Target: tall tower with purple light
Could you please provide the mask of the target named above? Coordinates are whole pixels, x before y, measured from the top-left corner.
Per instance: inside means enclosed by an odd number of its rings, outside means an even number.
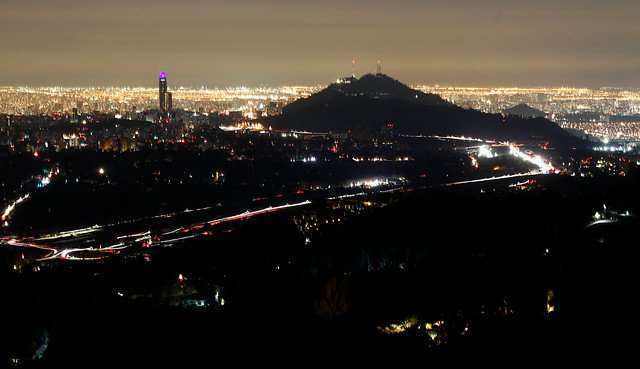
[[[166,98],[165,98],[167,91],[167,82],[166,73],[164,72],[160,72],[159,75],[159,109],[162,113],[166,111]]]

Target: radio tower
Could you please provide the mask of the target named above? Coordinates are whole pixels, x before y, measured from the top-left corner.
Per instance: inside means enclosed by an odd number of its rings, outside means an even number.
[[[381,61],[379,60],[378,59],[377,64],[376,74],[381,74]]]

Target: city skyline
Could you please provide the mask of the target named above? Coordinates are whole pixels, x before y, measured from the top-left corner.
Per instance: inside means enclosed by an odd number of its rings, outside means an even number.
[[[403,1],[401,6],[379,1],[338,3],[332,0],[309,3],[304,1],[251,1],[241,4],[224,1],[213,4],[195,0],[184,2],[115,1],[107,4],[91,1],[52,1],[45,4],[11,0],[3,3],[0,15],[0,47],[11,52],[0,60],[2,86],[97,86],[150,86],[149,76],[162,70],[170,71],[175,85],[198,86],[325,84],[339,76],[351,74],[351,60],[356,59],[356,74],[360,75],[375,71],[377,60],[383,60],[383,71],[409,83],[467,86],[511,86],[640,87],[638,69],[639,51],[636,44],[640,30],[633,17],[640,5],[622,1],[602,3],[594,1],[533,2],[527,1],[510,2],[495,0],[478,5],[468,1],[430,2]]]

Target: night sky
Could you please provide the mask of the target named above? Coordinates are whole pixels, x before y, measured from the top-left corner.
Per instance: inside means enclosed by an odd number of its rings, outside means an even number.
[[[374,71],[377,58],[383,60],[383,71],[407,83],[490,86],[619,86],[640,87],[640,1],[630,0],[482,0],[183,0],[179,1],[159,0],[0,0],[0,85],[131,86],[156,86],[157,71],[167,70],[170,86],[215,86],[303,84],[329,83],[337,77],[351,73],[351,59],[357,59],[357,74]]]

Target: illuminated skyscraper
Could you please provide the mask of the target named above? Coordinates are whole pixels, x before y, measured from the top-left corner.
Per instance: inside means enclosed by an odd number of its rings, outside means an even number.
[[[159,75],[159,109],[162,113],[166,111],[166,99],[165,99],[167,91],[167,82],[166,73],[164,72],[160,72]]]

